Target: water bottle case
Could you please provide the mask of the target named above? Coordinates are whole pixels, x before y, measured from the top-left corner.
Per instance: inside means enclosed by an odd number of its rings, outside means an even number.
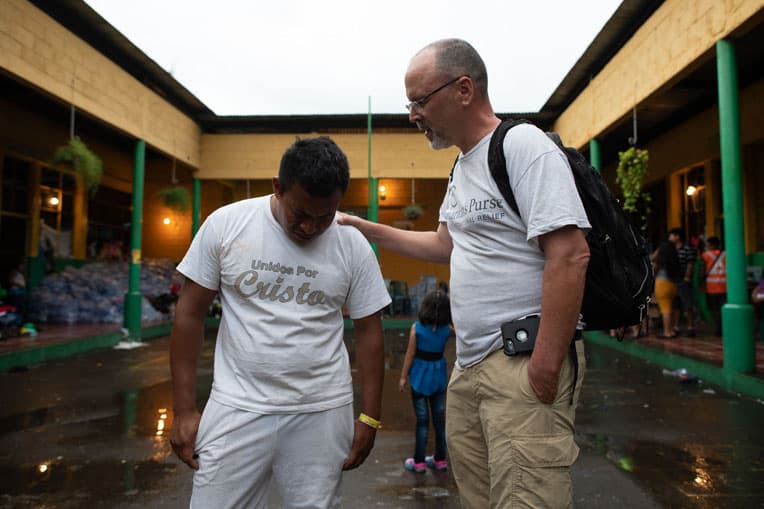
[[[509,322],[501,324],[501,330],[503,342],[503,352],[508,356],[532,352],[534,347],[540,321],[540,315],[534,315]]]

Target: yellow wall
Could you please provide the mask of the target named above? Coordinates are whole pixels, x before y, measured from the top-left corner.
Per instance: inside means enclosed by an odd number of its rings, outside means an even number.
[[[716,183],[718,179],[713,176],[714,172],[719,171],[712,162],[717,165],[720,158],[718,107],[713,107],[688,120],[647,145],[650,156],[650,172],[647,178],[647,183],[669,178],[672,173],[700,164],[706,165],[706,227],[709,235],[717,235],[721,233],[716,230],[716,222],[720,217],[721,190]],[[739,96],[740,112],[741,140],[746,154],[747,146],[764,140],[764,125],[760,120],[764,115],[764,81],[759,81],[741,91]],[[757,251],[756,232],[749,226],[755,223],[752,216],[753,198],[758,194],[764,193],[764,188],[756,185],[758,181],[751,178],[752,173],[764,171],[764,167],[754,166],[757,160],[749,157],[743,160],[744,177],[747,173],[749,183],[744,194],[746,201],[746,248],[747,252]],[[669,195],[669,201],[667,209],[669,224],[680,224],[672,221],[680,216],[680,202]],[[670,192],[682,194],[683,190],[676,189]]]
[[[144,202],[142,232],[142,253],[144,258],[167,258],[175,262],[179,262],[189,247],[191,240],[191,209],[180,213],[164,206],[158,197],[158,193],[161,188],[170,185],[165,182],[146,182],[144,193]],[[202,192],[202,221],[214,210],[230,202],[230,191],[224,186],[211,182],[205,182]],[[193,189],[188,179],[184,179],[184,183],[179,185],[192,193]],[[172,221],[168,226],[162,222],[166,216]]]
[[[261,196],[267,195],[272,193],[272,180],[270,179],[254,180],[249,180],[249,189],[247,189],[247,180],[231,181],[231,190],[234,201]]]
[[[201,140],[201,166],[197,178],[248,179],[269,179],[277,174],[282,154],[295,140],[295,134],[228,134],[224,135],[204,134]],[[425,137],[419,132],[413,131],[409,133],[372,133],[372,176],[378,177],[425,178],[447,178],[458,150],[454,148],[436,151],[431,149]],[[352,134],[333,134],[329,135],[348,156],[352,178],[366,178],[368,174],[368,146],[366,133]],[[313,137],[319,134],[312,134],[304,137]]]
[[[194,167],[199,166],[199,147],[200,129],[194,121],[128,74],[114,63],[25,0],[0,0],[0,68],[36,86],[67,104],[72,104],[124,132],[143,140],[148,144]]]
[[[743,153],[744,179],[744,194],[746,203],[745,218],[746,252],[764,251],[764,139],[757,143],[749,145]]]
[[[695,166],[704,165],[706,174],[706,226],[708,235],[720,235],[716,228],[716,222],[721,216],[721,190],[718,184],[720,152],[719,114],[717,107],[712,107],[696,115],[655,139],[644,147],[649,151],[649,173],[645,180],[646,185],[662,180],[667,180],[667,221],[670,227],[681,223],[681,202],[683,190],[674,174]],[[740,130],[743,153],[744,191],[746,222],[746,252],[753,252],[764,248],[764,236],[758,233],[756,218],[757,197],[764,194],[764,180],[756,177],[764,171],[764,160],[754,148],[764,143],[764,125],[761,121],[764,115],[764,79],[753,84],[739,92]],[[615,172],[615,164],[603,170],[610,187],[614,189],[613,176]]]
[[[650,172],[647,178],[648,183],[665,177],[674,171],[712,159],[718,159],[720,152],[719,115],[717,106],[706,110],[686,121],[654,140],[646,146],[650,155]],[[739,92],[741,143],[745,145],[764,139],[764,125],[761,121],[764,116],[764,81],[758,81]]]
[[[49,111],[24,102],[20,99],[0,96],[0,153],[23,157],[52,166],[49,162],[57,147],[66,143],[69,137],[68,113],[59,115],[61,110]],[[163,207],[158,196],[159,189],[172,185],[172,161],[153,152],[148,154],[145,165],[142,256],[149,258],[167,258],[178,262],[190,244],[191,210],[181,213],[173,212]],[[101,184],[131,194],[133,187],[133,144],[128,141],[119,145],[111,138],[104,137],[102,132],[81,131],[78,127],[77,132],[85,143],[102,159],[104,172]],[[202,181],[202,219],[218,207],[231,201],[231,192],[227,187],[214,180]],[[78,189],[73,242],[73,258],[81,259],[85,257],[86,225],[88,214],[86,199],[82,191]],[[181,163],[176,163],[176,177],[181,185],[192,191],[192,168]],[[36,256],[37,225],[32,221],[30,256]],[[162,225],[161,220],[168,214],[174,220],[171,226]],[[39,211],[39,195],[35,195],[38,201],[34,209]]]
[[[378,184],[387,186],[387,198],[379,202],[379,222],[387,225],[407,226],[414,230],[424,231],[436,229],[438,224],[438,211],[446,189],[447,179],[415,179],[413,193],[415,200],[423,209],[423,215],[415,221],[407,222],[402,214],[402,209],[412,201],[412,179],[380,178]],[[379,249],[379,262],[384,278],[405,281],[411,286],[417,283],[422,274],[433,274],[440,280],[449,280],[449,265],[422,262],[397,255],[387,250]],[[339,206],[339,211],[350,211],[362,215],[366,215],[368,194],[368,179],[351,179],[348,189]],[[270,179],[250,180],[250,197],[266,195],[272,192]],[[235,199],[246,199],[246,183],[240,181],[235,184],[233,192]]]
[[[423,208],[423,215],[414,221],[407,221],[402,214],[402,209],[412,201],[412,182],[411,178],[399,179],[382,178],[377,184],[386,186],[386,199],[379,202],[379,223],[393,225],[419,231],[431,231],[437,229],[439,208],[446,191],[447,179],[415,179],[413,193],[415,202]],[[424,262],[401,256],[384,249],[379,249],[379,262],[384,278],[405,281],[411,286],[417,283],[422,274],[434,275],[440,280],[449,280],[449,265]],[[340,206],[340,211],[355,210],[361,213],[365,212],[368,193],[368,181],[364,179],[353,179]]]
[[[580,148],[630,113],[633,107],[661,88],[673,82],[713,47],[716,41],[722,39],[764,7],[764,0],[667,0],[639,29],[634,35],[561,115],[556,122],[553,130],[559,133],[566,144]]]

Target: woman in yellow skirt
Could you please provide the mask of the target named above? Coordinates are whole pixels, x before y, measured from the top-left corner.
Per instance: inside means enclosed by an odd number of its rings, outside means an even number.
[[[656,338],[666,339],[675,338],[677,335],[673,332],[672,325],[672,304],[677,292],[677,287],[678,283],[681,278],[678,255],[675,246],[667,241],[663,241],[655,251],[652,256],[655,279],[655,295],[662,318],[662,331],[656,334]]]

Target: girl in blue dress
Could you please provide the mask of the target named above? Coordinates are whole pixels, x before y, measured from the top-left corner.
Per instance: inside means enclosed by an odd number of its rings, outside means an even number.
[[[424,297],[417,320],[411,327],[407,351],[404,359],[399,382],[399,390],[404,391],[407,381],[410,386],[413,404],[416,417],[416,443],[414,456],[406,459],[404,465],[407,470],[418,473],[424,473],[427,467],[442,471],[447,469],[445,431],[445,394],[447,383],[447,365],[443,354],[446,344],[452,333],[450,305],[447,293],[440,289],[429,293]],[[425,456],[428,439],[429,423],[428,406],[431,414],[435,436],[435,451],[433,456]]]

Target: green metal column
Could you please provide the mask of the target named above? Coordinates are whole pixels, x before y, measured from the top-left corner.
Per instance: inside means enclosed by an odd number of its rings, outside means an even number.
[[[374,222],[378,222],[379,218],[378,193],[378,179],[372,176],[371,146],[372,126],[371,99],[369,95],[368,102],[367,133],[367,146],[368,172],[367,176],[368,184],[368,191],[367,220]],[[371,243],[372,248],[378,256],[378,249],[376,243]]]
[[[600,147],[599,142],[596,138],[592,138],[589,143],[590,163],[596,170],[601,172],[601,162]]]
[[[193,183],[192,213],[192,230],[191,234],[192,238],[193,238],[199,229],[200,225],[201,207],[201,184],[200,179],[193,178]]]
[[[144,188],[145,160],[145,143],[143,139],[136,142],[134,159],[132,219],[131,238],[131,247],[129,263],[129,283],[128,292],[125,296],[124,326],[128,331],[129,339],[133,341],[141,341],[141,318],[142,296],[140,292],[140,276],[142,233],[142,212]]]
[[[744,228],[743,193],[737,71],[734,45],[731,41],[721,40],[716,42],[721,158],[722,195],[725,237],[724,242],[727,264],[727,302],[722,309],[722,321],[724,370],[727,376],[750,372],[755,369],[754,320],[753,308],[748,302],[746,279],[746,262]]]

